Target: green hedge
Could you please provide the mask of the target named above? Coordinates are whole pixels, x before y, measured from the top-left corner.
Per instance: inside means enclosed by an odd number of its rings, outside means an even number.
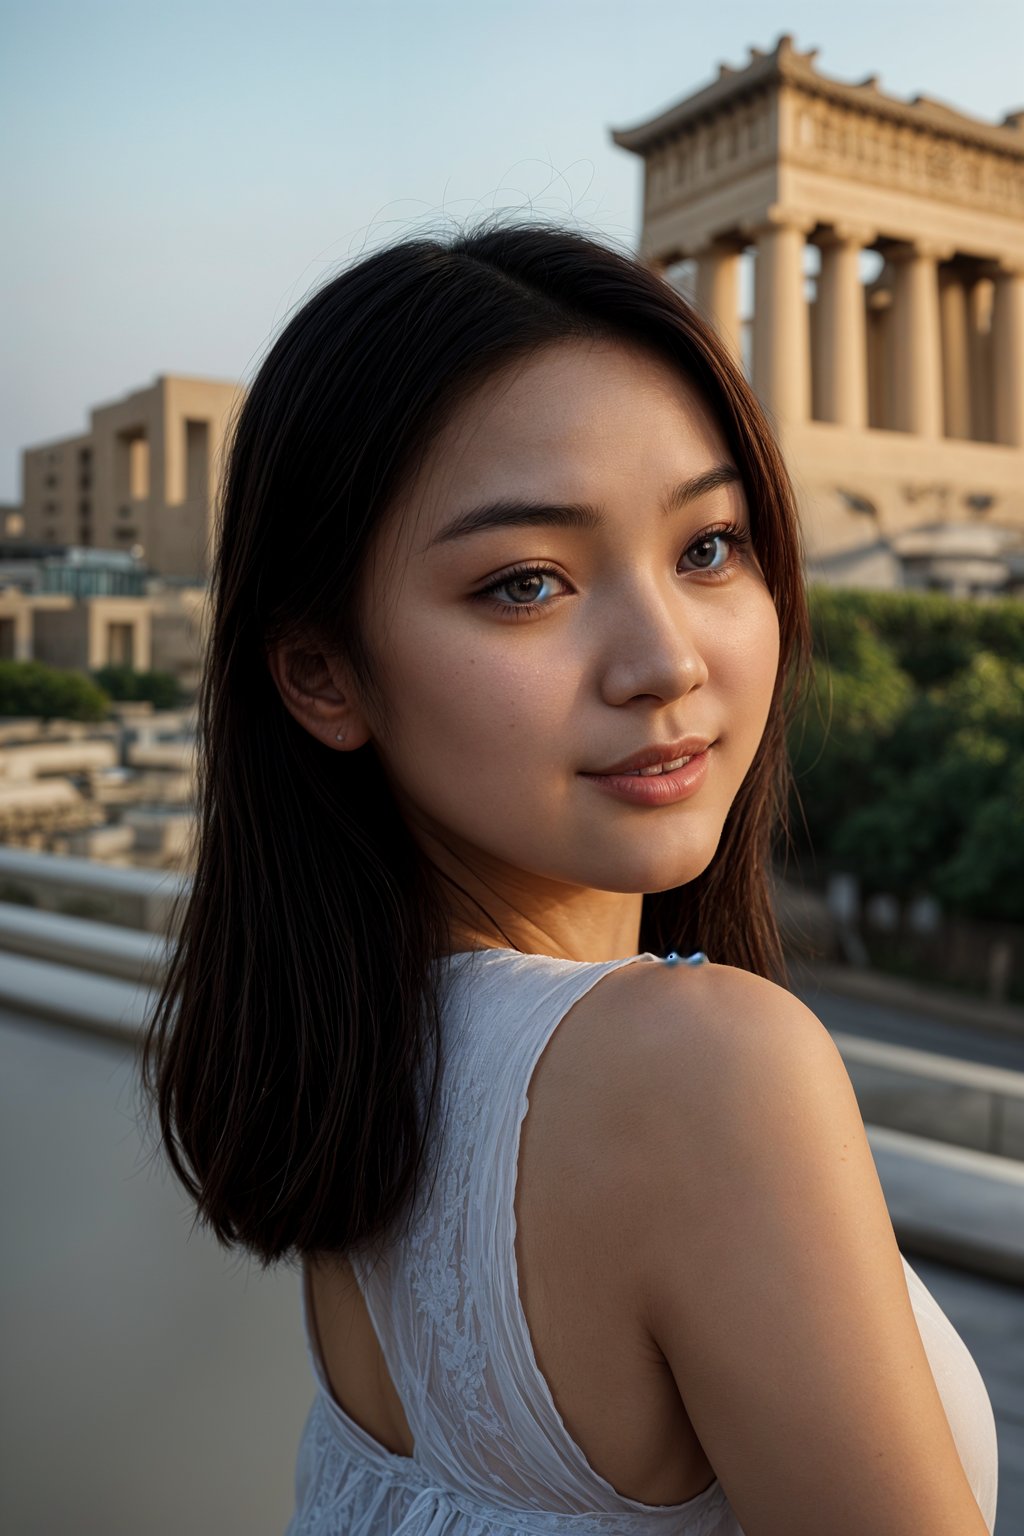
[[[0,661],[0,716],[37,717],[46,720],[56,718],[86,721],[100,721],[108,717],[110,700],[106,692],[84,672],[57,668],[33,661]]]
[[[0,716],[55,718],[86,721],[99,721],[108,718],[112,700],[123,701],[150,700],[156,709],[174,709],[187,700],[174,674],[160,671],[137,672],[128,667],[105,667],[90,674],[79,670],[58,668],[34,661],[0,661]]]
[[[113,699],[121,701],[151,700],[155,709],[173,709],[179,707],[184,701],[185,696],[174,673],[160,671],[138,672],[127,666],[109,666],[97,670],[92,675],[101,688]]]
[[[813,685],[789,738],[799,799],[791,818],[796,849],[820,873],[839,868],[858,875],[864,895],[883,890],[902,898],[929,892],[951,912],[986,920],[1024,921],[1024,603],[1016,600],[977,603],[936,594],[882,593],[812,587],[810,593],[815,658]]]

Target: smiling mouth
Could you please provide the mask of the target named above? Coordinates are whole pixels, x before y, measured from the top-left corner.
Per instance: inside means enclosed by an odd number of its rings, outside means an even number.
[[[700,754],[694,754],[690,756],[684,756],[654,767],[632,770],[621,771],[613,776],[656,776],[673,771],[691,761],[692,757]]]

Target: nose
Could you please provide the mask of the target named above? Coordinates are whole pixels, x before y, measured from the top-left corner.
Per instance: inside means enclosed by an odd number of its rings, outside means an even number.
[[[601,636],[601,684],[604,701],[618,706],[640,696],[664,702],[679,698],[708,680],[709,672],[705,653],[707,632],[678,588],[668,593],[660,592],[650,582],[634,588],[606,608],[607,621]]]

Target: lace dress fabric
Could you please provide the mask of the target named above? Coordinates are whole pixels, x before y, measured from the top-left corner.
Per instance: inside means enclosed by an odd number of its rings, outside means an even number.
[[[678,1505],[649,1505],[620,1494],[592,1466],[569,1434],[538,1366],[517,1286],[514,1200],[520,1135],[532,1073],[548,1039],[567,1012],[603,975],[627,963],[667,963],[652,953],[600,963],[577,962],[502,950],[484,950],[446,957],[441,1097],[432,1132],[437,1153],[436,1178],[423,1189],[408,1236],[389,1246],[375,1267],[353,1254],[349,1257],[416,1446],[412,1458],[390,1452],[359,1427],[333,1399],[310,1324],[308,1284],[304,1284],[307,1339],[317,1390],[301,1439],[296,1471],[296,1508],[285,1536],[507,1536],[510,1531],[548,1536],[744,1536],[717,1477],[698,1496]],[[997,1482],[996,1432],[989,1396],[971,1354],[905,1258],[909,1295],[958,1450],[990,1533],[994,1529]],[[700,953],[673,961],[697,965],[706,958]]]

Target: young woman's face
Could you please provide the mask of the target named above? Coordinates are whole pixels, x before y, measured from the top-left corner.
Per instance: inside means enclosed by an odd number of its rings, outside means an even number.
[[[572,340],[553,345],[496,376],[471,396],[435,442],[415,484],[385,524],[367,575],[363,613],[386,704],[386,728],[373,743],[403,813],[431,858],[477,896],[516,940],[546,935],[567,951],[636,945],[642,895],[688,883],[707,867],[765,728],[780,655],[777,614],[751,547],[713,531],[729,524],[750,532],[744,493],[724,438],[698,393],[667,365],[638,347]],[[711,742],[700,787],[685,797],[657,804],[625,798],[588,777],[649,746],[665,746],[693,735]],[[455,525],[473,510],[508,502],[591,509],[566,515],[536,510],[459,533]]]

